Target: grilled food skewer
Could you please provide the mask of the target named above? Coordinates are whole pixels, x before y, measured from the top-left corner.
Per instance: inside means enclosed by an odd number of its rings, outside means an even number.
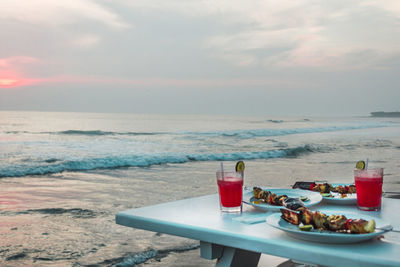
[[[300,225],[301,223],[305,225],[312,225],[316,229],[321,231],[325,230],[346,233],[356,234],[360,234],[371,233],[375,231],[375,221],[373,220],[368,221],[361,219],[351,219],[347,218],[343,215],[331,215],[329,216],[319,211],[312,211],[303,207],[297,211],[286,209],[280,209],[282,215],[281,217],[288,222],[295,225]]]

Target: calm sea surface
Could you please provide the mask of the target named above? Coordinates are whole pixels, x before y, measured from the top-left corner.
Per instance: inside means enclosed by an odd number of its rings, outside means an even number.
[[[239,117],[221,116],[106,114],[83,113],[17,112],[1,111],[0,116],[0,265],[11,266],[37,265],[82,266],[92,265],[105,266],[129,266],[136,264],[159,265],[174,265],[188,257],[193,260],[193,266],[213,264],[199,259],[197,243],[191,240],[122,227],[115,224],[114,217],[116,212],[126,209],[207,194],[217,193],[215,172],[222,160],[227,169],[232,168],[237,160],[244,160],[246,165],[245,185],[252,186],[288,187],[297,180],[327,180],[333,182],[353,182],[352,171],[356,161],[369,158],[369,167],[384,167],[384,190],[400,192],[400,118],[347,117],[343,118],[297,117]]]

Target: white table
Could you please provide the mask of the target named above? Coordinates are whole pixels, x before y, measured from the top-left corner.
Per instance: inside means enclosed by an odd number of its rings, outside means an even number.
[[[242,215],[222,214],[219,209],[218,195],[208,195],[206,196],[187,199],[119,212],[116,216],[116,223],[125,226],[189,238],[200,241],[200,249],[202,258],[213,259],[219,258],[216,266],[257,266],[261,253],[273,255],[291,259],[296,261],[328,266],[400,266],[400,232],[386,232],[383,238],[376,238],[369,241],[353,244],[328,244],[305,241],[288,236],[285,232],[274,228],[265,223],[265,219],[268,214],[245,204]],[[360,211],[354,206],[341,206],[329,205],[323,202],[311,208],[313,210],[323,209],[342,210],[348,212],[355,212],[377,217],[389,222],[396,231],[400,230],[400,200],[394,199],[383,199],[382,209],[378,212],[368,212]]]

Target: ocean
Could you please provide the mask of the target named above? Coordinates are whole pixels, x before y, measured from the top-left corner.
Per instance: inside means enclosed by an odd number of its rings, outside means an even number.
[[[330,117],[294,116],[261,116],[255,117],[229,116],[123,114],[40,112],[0,111],[0,266],[141,266],[176,265],[212,266],[213,262],[200,259],[197,241],[124,227],[115,224],[115,213],[122,210],[218,192],[214,175],[222,160],[226,169],[233,169],[236,161],[242,160],[246,163],[245,186],[289,187],[296,181],[326,180],[332,182],[352,182],[355,163],[359,160],[368,160],[369,167],[384,167],[384,188],[388,191],[400,191],[400,118],[374,118],[366,116]]]

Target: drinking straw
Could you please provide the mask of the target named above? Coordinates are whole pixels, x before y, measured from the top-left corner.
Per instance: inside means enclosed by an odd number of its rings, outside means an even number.
[[[365,167],[366,171],[368,168],[368,163],[369,159],[367,157]]]
[[[221,170],[221,176],[224,181],[224,170],[223,163],[221,160],[220,164]]]

